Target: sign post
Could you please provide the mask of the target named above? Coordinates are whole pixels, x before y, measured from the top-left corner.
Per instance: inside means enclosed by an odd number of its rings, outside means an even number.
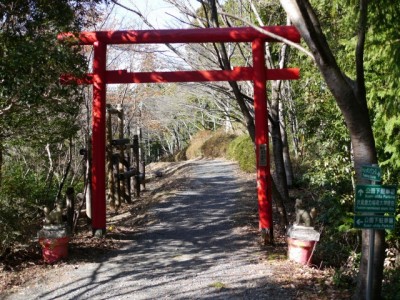
[[[354,217],[354,228],[369,229],[369,254],[367,274],[367,300],[371,299],[372,285],[373,278],[372,277],[375,237],[375,230],[393,229],[395,224],[395,219],[394,214],[396,210],[397,190],[397,186],[393,185],[380,185],[376,183],[381,182],[381,171],[379,167],[375,165],[362,166],[362,177],[371,181],[370,185],[356,185],[355,205],[354,210],[356,214]],[[386,216],[383,214],[391,214],[391,216]]]

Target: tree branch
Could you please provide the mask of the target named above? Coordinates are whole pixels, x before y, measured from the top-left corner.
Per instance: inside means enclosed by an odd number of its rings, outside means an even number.
[[[267,67],[270,69],[274,68],[273,61],[271,57],[271,53],[269,45],[269,43],[266,43],[265,51],[266,53],[266,59]],[[254,13],[258,22],[260,26],[264,26],[265,25],[260,16],[252,0],[249,0],[252,12]]]
[[[275,34],[268,31],[267,31],[251,22],[248,21],[240,17],[227,13],[220,11],[218,13],[241,21],[249,25],[249,26],[262,33],[283,43],[287,44],[299,50],[307,55],[314,60],[314,58],[313,54],[298,44],[295,43],[287,39]]]
[[[152,29],[156,29],[154,27],[140,11],[132,9],[122,4],[115,0],[111,0],[113,3],[125,9],[126,10],[131,12],[137,15],[141,18],[144,23]],[[179,57],[183,59],[183,57],[181,53],[169,43],[164,44]]]
[[[12,109],[14,104],[15,103],[10,103],[8,106],[0,110],[0,116],[4,115],[6,113]]]

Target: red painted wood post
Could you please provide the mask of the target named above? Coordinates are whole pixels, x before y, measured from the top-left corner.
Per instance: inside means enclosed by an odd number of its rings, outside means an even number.
[[[267,232],[272,236],[273,223],[272,222],[272,206],[270,189],[271,189],[269,184],[270,178],[268,131],[268,117],[266,91],[265,52],[265,41],[260,38],[254,40],[252,44],[254,77],[254,100],[255,122],[255,132],[257,179],[258,202],[259,216],[259,225],[260,229]]]
[[[105,147],[106,129],[106,52],[107,44],[97,41],[93,43],[94,48],[93,69],[93,100],[92,123],[92,208],[92,229],[95,234],[98,235],[105,233],[106,225],[106,195],[105,178],[106,174],[105,169],[105,155],[106,151]]]

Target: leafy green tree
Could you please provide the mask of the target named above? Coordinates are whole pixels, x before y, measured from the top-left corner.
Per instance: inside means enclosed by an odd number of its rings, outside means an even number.
[[[78,131],[75,123],[81,101],[80,90],[75,86],[62,86],[59,82],[59,76],[63,73],[80,75],[86,66],[85,59],[79,49],[58,43],[56,37],[59,32],[68,31],[78,31],[96,18],[96,4],[101,1],[82,0],[68,1],[29,0],[23,1],[4,0],[0,4],[0,165],[3,169],[2,175],[3,179],[0,194],[0,220],[8,225],[0,228],[0,238],[7,242],[1,244],[0,255],[13,240],[26,238],[24,230],[38,218],[37,210],[43,205],[48,204],[50,199],[55,197],[56,193],[51,178],[51,173],[59,164],[64,164],[65,160],[57,159],[54,150],[66,140],[72,137]],[[52,164],[54,158],[54,166],[45,166],[48,159]],[[47,147],[49,155],[44,151]]]
[[[318,12],[319,5],[323,5],[326,1],[309,3],[311,2],[306,0],[281,0],[282,5],[302,35],[312,54],[313,58],[337,104],[342,114],[351,139],[352,153],[357,183],[362,183],[366,180],[361,177],[361,166],[367,164],[376,164],[378,159],[367,100],[367,90],[368,84],[365,69],[365,54],[369,50],[365,48],[369,36],[376,35],[377,31],[372,32],[369,24],[378,24],[379,11],[383,6],[384,15],[390,20],[397,15],[398,5],[387,1],[381,1],[377,4],[368,5],[368,1],[360,0],[357,4],[339,1],[332,1],[326,5],[339,14],[337,18],[324,19]],[[354,295],[355,299],[366,299],[367,259],[373,259],[374,269],[374,281],[372,295],[373,299],[380,299],[381,292],[385,243],[385,233],[382,229],[375,232],[375,257],[368,258],[368,248],[370,241],[366,230],[362,231],[362,255],[356,291]],[[387,41],[387,36],[383,39],[384,34],[391,32],[390,26],[383,28],[381,42]],[[338,21],[342,22],[342,26],[337,26],[339,31],[332,30]],[[379,65],[370,64],[369,68],[373,66],[379,69]],[[329,27],[324,27],[325,23],[329,23]],[[332,44],[328,43],[330,37]]]
[[[43,137],[57,139],[65,134],[70,135],[71,126],[67,126],[75,117],[80,99],[76,88],[62,86],[58,79],[61,73],[79,74],[85,65],[84,57],[79,53],[78,49],[57,43],[56,34],[63,31],[78,31],[86,18],[81,10],[86,4],[82,1],[2,1],[0,15],[0,51],[2,58],[0,62],[0,127],[0,135],[3,142],[23,139],[27,142],[43,143]]]
[[[400,7],[387,1],[374,1],[370,6],[370,30],[373,34],[368,35],[366,40],[365,61],[365,69],[367,89],[367,96],[368,104],[371,110],[380,166],[383,168],[386,181],[396,183],[400,170],[400,149],[399,136],[400,122],[398,114],[400,102],[400,84],[398,79],[400,75],[400,68],[399,64],[400,56],[400,46],[398,42],[400,35],[399,31],[395,29],[400,15]]]

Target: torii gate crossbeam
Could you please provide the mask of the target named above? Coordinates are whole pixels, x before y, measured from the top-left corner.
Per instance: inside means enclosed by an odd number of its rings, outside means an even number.
[[[278,41],[250,27],[238,27],[236,28],[222,28],[159,30],[102,31],[98,32],[83,32],[76,36],[70,33],[63,33],[57,36],[60,41],[72,41],[82,45],[93,45],[94,50],[93,67],[93,74],[87,74],[84,78],[76,79],[66,75],[62,76],[62,80],[67,83],[73,80],[79,84],[93,84],[92,146],[92,228],[94,232],[99,231],[105,232],[106,224],[106,176],[105,172],[106,94],[106,85],[121,83],[146,83],[220,81],[234,81],[253,80],[254,86],[255,133],[259,219],[260,229],[269,231],[273,229],[272,214],[272,201],[268,133],[268,118],[266,92],[266,80],[280,80],[299,79],[299,69],[289,69],[267,70],[265,66],[265,42],[276,42]],[[106,58],[107,44],[154,44],[177,43],[221,43],[223,42],[252,42],[253,67],[238,67],[231,70],[185,71],[132,73],[125,70],[106,70]],[[300,43],[300,35],[294,26],[270,26],[263,29],[293,42]]]

